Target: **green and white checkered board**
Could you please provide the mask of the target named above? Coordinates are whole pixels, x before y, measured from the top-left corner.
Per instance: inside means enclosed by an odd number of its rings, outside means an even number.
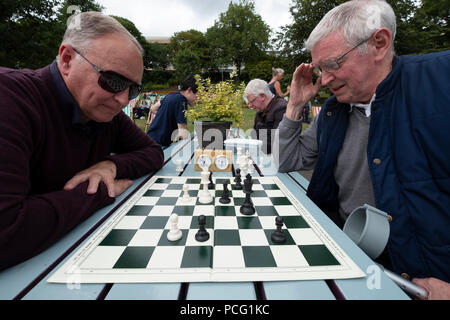
[[[262,281],[347,278],[360,277],[365,275],[324,231],[304,208],[290,193],[277,177],[254,177],[251,198],[257,213],[251,216],[244,216],[239,212],[246,196],[243,191],[234,189],[234,178],[214,178],[215,190],[209,190],[215,196],[212,204],[200,204],[196,195],[202,187],[200,177],[164,177],[158,176],[151,179],[62,267],[50,278],[49,282],[107,283],[122,282],[192,282],[215,281]],[[170,227],[169,216],[175,212],[179,217],[178,225],[183,235],[180,240],[172,242],[166,239]],[[284,222],[283,230],[286,235],[286,243],[273,243],[271,235],[276,228],[274,219],[282,215]],[[198,215],[206,215],[206,228],[211,238],[204,242],[195,241],[195,235],[198,230]],[[229,204],[220,204],[219,199],[227,179],[231,192]],[[184,183],[189,186],[190,201],[186,202],[182,199]]]

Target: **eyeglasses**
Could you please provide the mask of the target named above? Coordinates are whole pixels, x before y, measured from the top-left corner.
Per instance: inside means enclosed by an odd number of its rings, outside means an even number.
[[[100,75],[98,81],[99,86],[103,89],[111,93],[117,93],[126,90],[128,87],[129,89],[128,99],[131,100],[137,97],[142,90],[142,86],[117,73],[113,71],[105,71],[101,69],[97,66],[89,61],[84,55],[80,53],[77,49],[73,48],[74,51],[78,54],[92,66]]]
[[[316,76],[320,76],[322,75],[322,71],[325,71],[330,72],[338,70],[341,66],[342,63],[339,61],[341,60],[348,54],[355,49],[364,43],[370,40],[372,36],[360,42],[355,46],[340,56],[336,58],[329,59],[322,61],[320,65],[314,67],[313,71]]]
[[[259,95],[255,96],[251,101],[249,100],[247,100],[247,104],[249,105],[253,104],[256,99],[258,99]]]

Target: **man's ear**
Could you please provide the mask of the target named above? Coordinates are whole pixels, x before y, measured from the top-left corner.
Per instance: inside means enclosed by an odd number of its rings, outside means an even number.
[[[374,57],[376,62],[382,61],[386,55],[390,52],[391,48],[391,44],[392,38],[391,32],[386,28],[382,28],[375,32],[375,33],[370,42],[373,46],[374,52]]]
[[[76,53],[70,45],[68,45],[64,44],[60,46],[59,51],[59,58],[58,56],[59,62],[59,68],[60,72],[63,76],[68,74],[69,71],[74,61]]]

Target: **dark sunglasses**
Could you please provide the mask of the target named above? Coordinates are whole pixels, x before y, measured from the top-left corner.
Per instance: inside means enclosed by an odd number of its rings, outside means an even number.
[[[137,97],[142,90],[142,86],[117,73],[113,71],[105,71],[101,69],[97,66],[89,61],[84,55],[80,53],[77,49],[73,48],[74,51],[78,54],[92,66],[100,75],[98,81],[99,86],[103,89],[111,93],[117,93],[125,90],[129,87],[129,93],[128,97],[130,101],[131,100]]]

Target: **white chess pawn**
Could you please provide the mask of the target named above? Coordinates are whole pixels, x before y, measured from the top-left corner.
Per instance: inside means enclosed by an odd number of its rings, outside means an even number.
[[[190,202],[191,199],[188,192],[189,190],[189,186],[186,184],[184,184],[183,187],[183,194],[182,199],[181,197],[182,202]]]
[[[178,215],[176,214],[172,214],[169,219],[170,225],[170,229],[167,235],[167,239],[170,241],[176,241],[182,238],[182,232],[178,227]]]
[[[176,172],[182,172],[183,170],[182,163],[182,159],[176,159],[176,165],[177,163]]]

